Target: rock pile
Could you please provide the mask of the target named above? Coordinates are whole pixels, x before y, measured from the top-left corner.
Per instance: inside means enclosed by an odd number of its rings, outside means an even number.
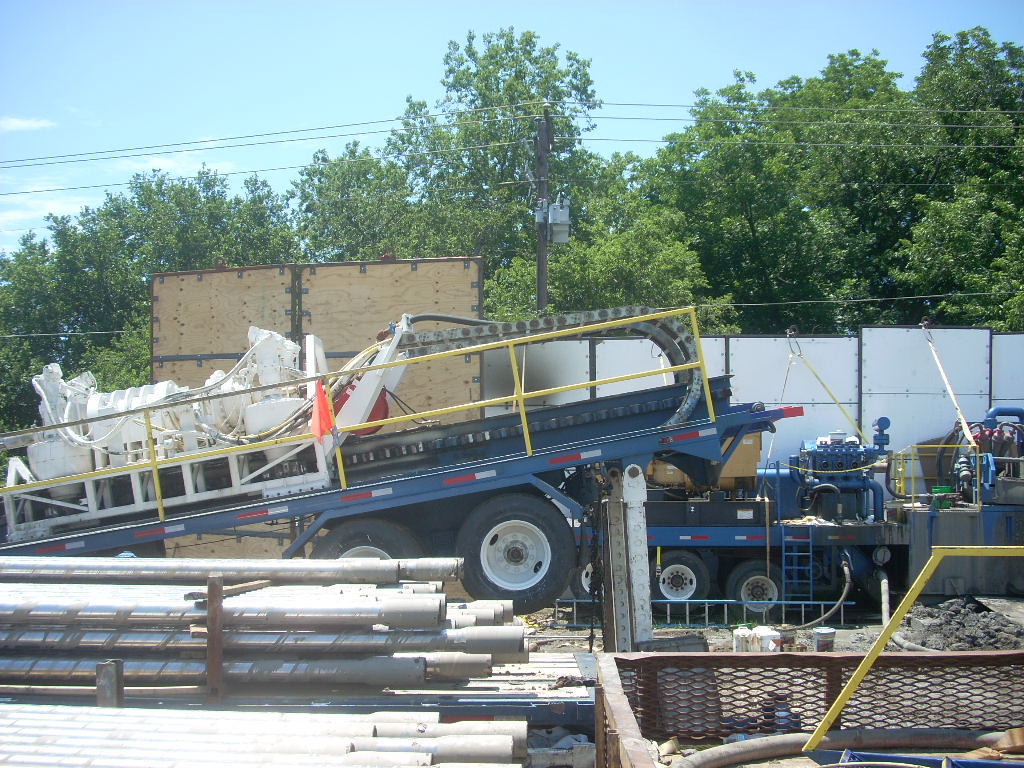
[[[948,600],[934,606],[917,605],[909,613],[900,633],[905,640],[932,650],[949,651],[999,650],[1024,650],[1024,626],[998,612],[992,610],[974,597],[966,596]]]

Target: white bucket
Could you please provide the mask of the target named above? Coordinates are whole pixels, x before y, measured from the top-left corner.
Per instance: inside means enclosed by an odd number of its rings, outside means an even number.
[[[813,629],[814,645],[815,652],[828,652],[833,650],[836,631],[834,628],[824,627],[818,627]]]
[[[747,652],[751,650],[750,643],[752,633],[749,627],[739,627],[733,630],[733,652]]]
[[[752,631],[754,644],[757,651],[764,652],[777,652],[781,650],[781,636],[779,632],[767,626],[757,626]]]

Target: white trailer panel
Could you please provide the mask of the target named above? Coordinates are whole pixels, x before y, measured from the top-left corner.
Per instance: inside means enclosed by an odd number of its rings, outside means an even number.
[[[808,405],[833,402],[827,391],[796,354],[801,353],[822,378],[829,389],[844,406],[856,408],[857,398],[857,339],[853,337],[823,337],[794,339],[792,346],[786,337],[734,337],[729,340],[729,372],[733,374],[732,386],[735,401],[761,401],[767,404]]]
[[[873,327],[862,329],[861,365],[862,369],[861,390],[864,396],[875,394],[945,394],[946,389],[930,350],[926,332],[918,328],[891,328]],[[931,332],[942,365],[957,397],[969,395],[982,395],[988,397],[990,390],[991,331],[987,329],[936,329]]]
[[[1024,334],[994,334],[992,338],[992,405],[1024,406]]]

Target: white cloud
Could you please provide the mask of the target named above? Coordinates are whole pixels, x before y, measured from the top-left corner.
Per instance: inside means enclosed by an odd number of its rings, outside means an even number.
[[[34,118],[21,118],[4,116],[0,118],[0,131],[5,132],[34,130],[57,126],[54,122],[46,119]]]

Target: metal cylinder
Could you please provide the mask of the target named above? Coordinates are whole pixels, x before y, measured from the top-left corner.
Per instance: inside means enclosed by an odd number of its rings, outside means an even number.
[[[492,669],[492,663],[491,656],[487,654],[470,654],[454,652],[423,653],[421,657],[425,662],[428,679],[462,679],[474,677],[490,677]],[[406,654],[395,654],[394,658],[406,658],[411,656]]]
[[[422,658],[375,656],[343,659],[291,662],[273,660],[251,661],[228,661],[223,664],[224,678],[233,683],[363,685],[409,687],[423,684],[426,678],[426,661]],[[91,685],[95,679],[96,660],[39,658],[35,657],[0,657],[0,682],[18,684],[64,684]],[[124,677],[127,685],[200,685],[206,680],[205,663],[196,661],[155,661],[127,660],[124,664]]]
[[[157,732],[129,727],[117,726],[104,729],[76,730],[59,723],[42,724],[38,722],[28,729],[0,723],[0,754],[13,744],[49,743],[81,748],[86,755],[91,749],[117,745],[129,736],[133,749],[146,748],[153,754],[172,753],[197,753],[201,755],[212,749],[217,750],[228,740],[233,741],[232,752],[242,754],[274,752],[288,754],[341,755],[352,751],[353,744],[350,737],[320,736],[310,733],[299,735],[279,733],[262,734],[250,731],[238,733],[197,731],[191,726],[187,732]],[[374,737],[355,736],[364,739]]]
[[[303,633],[227,630],[222,636],[224,650],[229,653],[238,652],[249,656],[274,654],[283,657],[298,654],[305,655],[374,654],[422,651],[447,651],[491,655],[493,663],[521,663],[529,660],[523,627],[504,626],[500,627],[474,627],[457,630],[345,630],[333,633]],[[0,651],[66,651],[103,652],[109,655],[198,652],[205,651],[205,640],[182,631],[152,629],[124,630],[27,628],[23,629],[0,629]]]
[[[457,558],[428,558],[404,560],[387,560],[368,558],[348,558],[332,560],[211,559],[195,558],[124,558],[86,557],[67,558],[20,557],[0,557],[0,582],[65,583],[73,582],[134,584],[150,583],[198,585],[204,583],[211,575],[220,575],[228,582],[247,582],[257,580],[269,580],[277,584],[396,584],[401,581],[452,581],[461,577],[462,560]]]
[[[412,722],[396,723],[377,723],[376,728],[376,737],[414,737],[418,736],[432,738],[443,736],[507,735],[513,738],[513,754],[516,759],[524,759],[528,753],[528,730],[526,721],[494,721],[469,721],[433,724]]]
[[[28,717],[74,721],[82,724],[121,721],[127,718],[144,723],[158,722],[163,723],[178,722],[183,729],[191,722],[209,720],[209,710],[163,708],[158,710],[137,708],[129,709],[105,709],[88,706],[71,706],[67,705],[0,703],[0,718],[15,718]],[[325,734],[331,733],[335,723],[403,723],[414,722],[427,724],[440,722],[440,713],[436,710],[419,711],[385,710],[366,713],[335,713],[232,710],[218,710],[215,718],[220,722],[261,722],[267,729],[280,728],[289,730],[297,724],[311,724]]]
[[[434,581],[451,582],[462,578],[463,558],[417,558],[398,560],[399,565],[398,574],[399,580],[412,581]]]
[[[229,627],[290,628],[312,629],[318,627],[360,626],[364,627],[380,624],[406,629],[438,628],[445,618],[444,595],[420,595],[414,598],[342,598],[331,604],[272,606],[223,605],[223,625]],[[0,599],[0,623],[16,626],[68,626],[113,627],[169,626],[203,623],[206,618],[205,610],[182,604],[100,603],[77,601],[66,603],[46,603],[32,600],[11,602]]]
[[[357,765],[366,766],[376,766],[384,768],[391,766],[430,766],[432,762],[432,755],[425,752],[380,752],[360,750],[338,755],[336,759],[338,765],[351,766]]]
[[[353,751],[367,750],[377,752],[426,752],[432,755],[434,761],[469,762],[513,762],[513,736],[500,734],[487,736],[449,735],[432,738],[399,738],[377,737],[368,739],[357,737],[352,739]]]

